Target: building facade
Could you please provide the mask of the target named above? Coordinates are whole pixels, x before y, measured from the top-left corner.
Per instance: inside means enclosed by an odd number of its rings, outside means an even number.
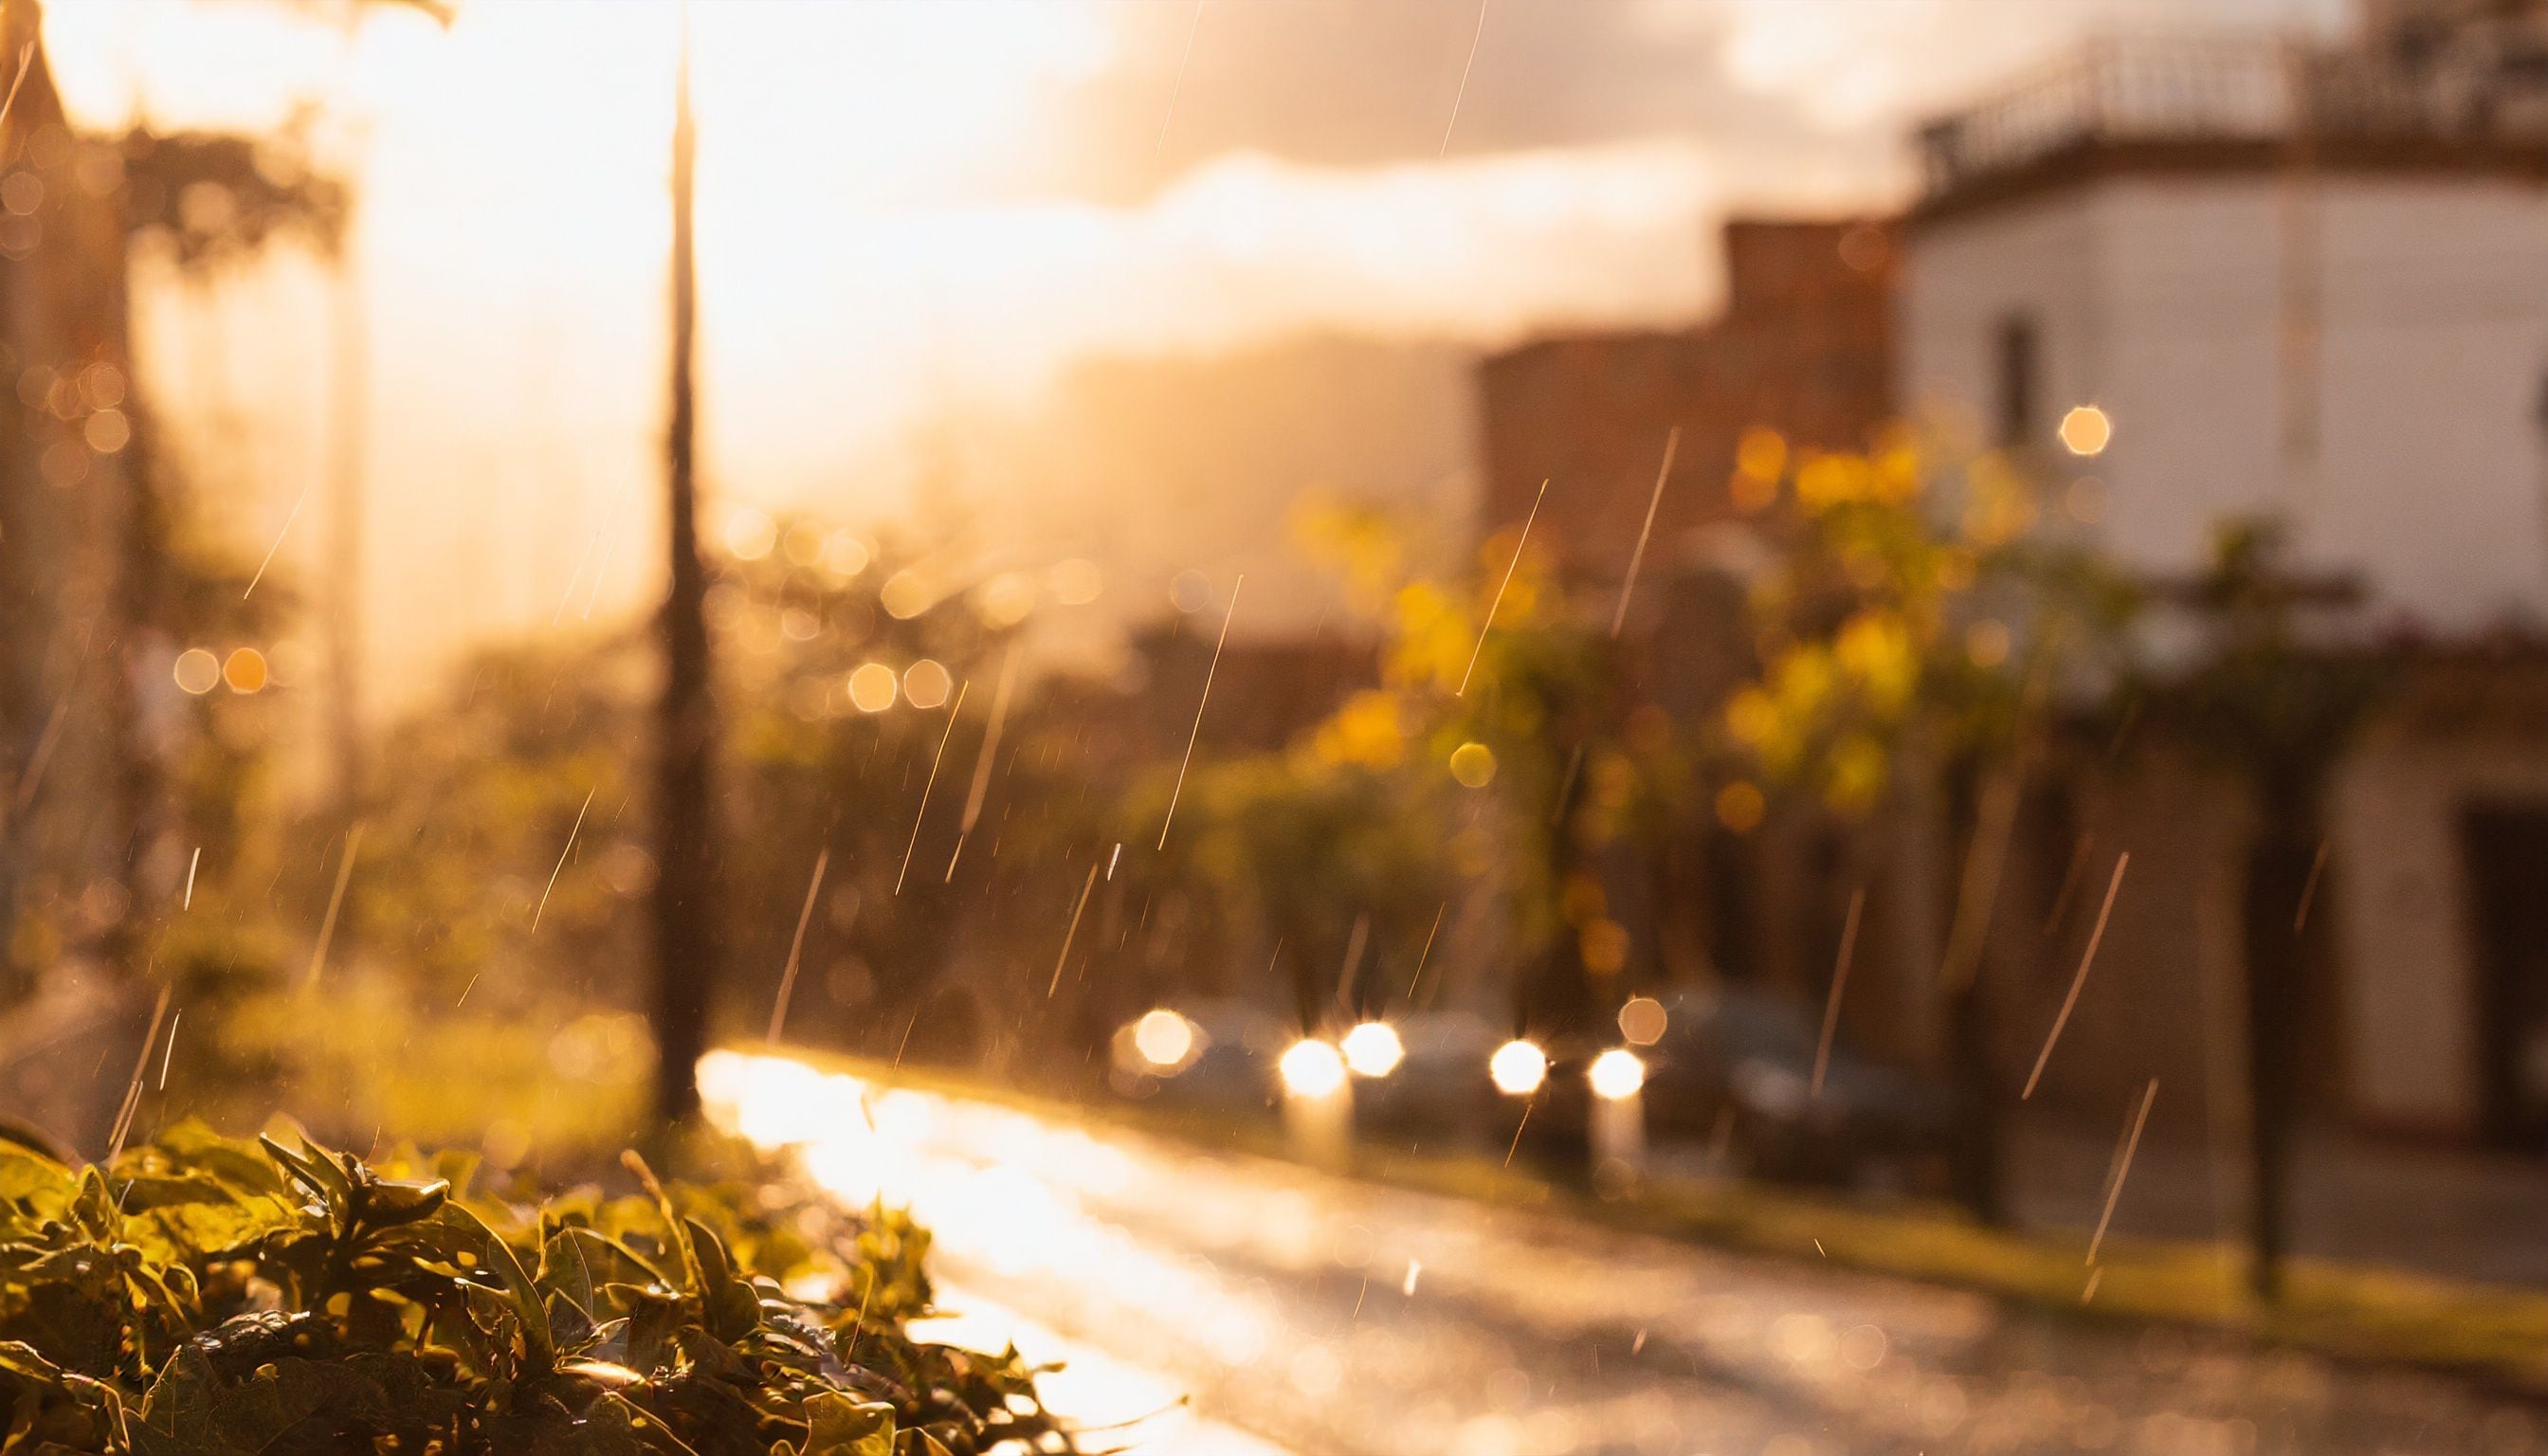
[[[1921,133],[1928,191],[1903,225],[1898,382],[1905,410],[1945,437],[2017,452],[2100,495],[2092,538],[2125,565],[2159,582],[2198,575],[2225,518],[2279,519],[2302,569],[2360,583],[2351,645],[2389,649],[2398,684],[2334,778],[2325,806],[2328,942],[2312,1059],[2354,1125],[2513,1144],[2548,1134],[2548,972],[2531,907],[2548,899],[2548,719],[2531,710],[2541,672],[2526,643],[2548,617],[2548,116],[2520,40],[2538,30],[2502,7],[2386,6],[2360,42],[2329,51],[2261,41],[2107,43]],[[2181,818],[2138,831],[2180,864],[2211,842],[2212,864],[2156,904],[2177,926],[2134,959],[2144,998],[2199,1006],[2220,911],[2205,876],[2239,872],[2218,830]],[[2076,406],[2105,411],[2113,438],[2092,460],[2057,448],[2059,420]],[[2205,1032],[2174,1026],[2153,1042],[2199,1067]],[[2226,796],[2198,794],[2187,807],[2225,825],[2236,817]]]

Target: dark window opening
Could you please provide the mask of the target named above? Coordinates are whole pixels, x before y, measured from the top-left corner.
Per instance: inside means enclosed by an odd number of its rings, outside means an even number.
[[[2462,855],[2469,884],[2478,975],[2479,1072],[2482,1132],[2498,1145],[2535,1148],[2548,1143],[2548,812],[2536,806],[2481,804],[2464,811],[2461,826]]]
[[[2033,318],[2020,315],[2001,321],[1996,340],[1996,443],[2005,448],[2033,443],[2039,434],[2040,343],[2038,330]]]

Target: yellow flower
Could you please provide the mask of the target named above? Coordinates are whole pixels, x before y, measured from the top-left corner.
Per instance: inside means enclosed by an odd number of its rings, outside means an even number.
[[[1834,651],[1843,669],[1858,682],[1869,704],[1881,712],[1892,713],[1907,703],[1917,685],[1919,669],[1918,658],[1907,626],[1893,613],[1866,609],[1851,617],[1840,634]]]
[[[1898,505],[1907,502],[1919,494],[1922,484],[1919,455],[1907,442],[1897,441],[1883,449],[1875,458],[1870,476],[1873,498],[1883,504]]]
[[[1798,500],[1809,509],[1818,511],[1867,498],[1869,470],[1863,458],[1842,454],[1819,454],[1804,462],[1797,472],[1796,489]]]
[[[1353,695],[1317,729],[1313,742],[1314,753],[1323,763],[1385,769],[1397,766],[1404,758],[1407,740],[1398,696],[1381,690],[1366,690]]]

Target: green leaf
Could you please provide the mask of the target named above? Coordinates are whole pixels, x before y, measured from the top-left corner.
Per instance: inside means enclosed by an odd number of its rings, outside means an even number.
[[[710,1228],[694,1220],[684,1220],[689,1244],[694,1250],[699,1276],[695,1292],[701,1304],[704,1321],[712,1335],[730,1343],[742,1339],[761,1324],[760,1301],[748,1282],[737,1274],[725,1244]]]
[[[810,1428],[801,1456],[895,1456],[895,1429],[894,1407],[880,1402],[868,1402],[843,1392],[823,1392],[805,1399],[803,1412]]]
[[[484,1236],[483,1258],[504,1284],[521,1326],[527,1360],[533,1372],[545,1372],[555,1365],[555,1348],[541,1292],[512,1248],[465,1205],[446,1204],[442,1207],[455,1219],[475,1228]]]
[[[360,1207],[363,1222],[376,1228],[395,1228],[429,1218],[446,1204],[451,1187],[446,1181],[420,1182],[403,1182],[380,1180],[363,1185]]]
[[[38,1152],[14,1143],[0,1142],[0,1204],[25,1204],[39,1219],[62,1217],[77,1184],[71,1169]]]
[[[681,1298],[658,1290],[616,1284],[605,1291],[619,1307],[628,1310],[623,1335],[625,1343],[621,1363],[649,1377],[663,1365],[672,1346],[672,1335],[682,1322],[684,1303]]]
[[[258,1143],[284,1170],[312,1196],[333,1208],[351,1196],[351,1182],[330,1159],[314,1147],[306,1154],[290,1150],[270,1136],[260,1135]]]
[[[153,1154],[182,1170],[208,1175],[243,1194],[285,1196],[289,1187],[256,1140],[220,1136],[199,1120],[190,1117],[159,1135],[139,1151],[143,1155]]]
[[[569,1276],[566,1267],[569,1246],[589,1292],[578,1298],[597,1318],[611,1311],[626,1313],[611,1303],[610,1285],[672,1287],[673,1282],[652,1262],[620,1240],[591,1228],[571,1225],[553,1235],[543,1248],[540,1281],[544,1288],[560,1288]]]
[[[562,1295],[591,1318],[595,1312],[595,1282],[585,1239],[577,1236],[591,1231],[569,1228],[551,1236],[542,1247],[540,1266],[534,1281],[553,1295]]]

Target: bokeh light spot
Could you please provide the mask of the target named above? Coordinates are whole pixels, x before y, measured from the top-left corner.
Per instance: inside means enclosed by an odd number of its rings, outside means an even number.
[[[2070,485],[2063,497],[2064,508],[2073,519],[2083,524],[2095,524],[2103,517],[2105,502],[2105,489],[2096,478],[2081,478]]]
[[[1173,1011],[1162,1008],[1145,1013],[1137,1024],[1134,1036],[1135,1046],[1143,1059],[1155,1068],[1170,1068],[1180,1065],[1194,1047],[1194,1028],[1186,1018]]]
[[[130,440],[131,432],[129,419],[120,410],[108,409],[92,413],[82,426],[83,439],[91,450],[101,454],[113,454],[122,450]]]
[[[1037,589],[1032,579],[1021,572],[1005,572],[994,576],[979,589],[976,595],[977,613],[985,624],[994,628],[1011,627],[1023,620],[1033,610]]]
[[[180,654],[175,661],[173,675],[178,687],[191,694],[200,695],[208,692],[222,681],[221,661],[211,652],[202,648],[190,648]]]
[[[267,683],[269,676],[267,664],[263,654],[251,647],[240,647],[229,654],[222,666],[222,679],[233,691],[243,694],[252,694],[261,690]]]
[[[127,396],[127,384],[122,371],[112,364],[101,362],[89,365],[80,375],[80,391],[94,409],[111,409],[120,406]]]
[[[1483,787],[1493,780],[1497,772],[1497,762],[1492,751],[1482,743],[1468,742],[1455,749],[1449,759],[1449,769],[1454,778],[1463,785],[1472,788]]]
[[[1749,781],[1739,780],[1722,786],[1715,798],[1714,810],[1721,825],[1736,834],[1746,834],[1758,827],[1766,816],[1766,799],[1761,789]]]
[[[935,709],[946,702],[953,685],[952,676],[944,666],[932,659],[922,659],[906,670],[901,681],[901,692],[914,706],[923,709]]]
[[[1966,654],[1975,667],[1985,669],[1997,668],[2008,659],[2013,645],[2012,636],[2008,627],[1998,620],[1986,618],[1972,623],[1965,633]]]
[[[1594,1058],[1588,1071],[1588,1079],[1593,1092],[1604,1099],[1615,1100],[1632,1096],[1642,1088],[1646,1072],[1642,1060],[1631,1050],[1615,1047],[1604,1051]]]
[[[1660,1041],[1668,1026],[1669,1016],[1665,1007],[1655,998],[1643,995],[1630,998],[1622,1006],[1616,1019],[1621,1035],[1633,1046],[1651,1046]]]
[[[1343,1086],[1347,1068],[1337,1049],[1326,1042],[1311,1039],[1297,1043],[1283,1054],[1278,1065],[1285,1088],[1296,1096],[1321,1098],[1332,1094]]]
[[[2072,409],[2065,413],[2058,426],[2058,434],[2062,444],[2075,456],[2096,456],[2106,449],[2112,438],[2113,427],[2110,417],[2098,406],[2084,405]]]
[[[1397,1032],[1385,1022],[1365,1021],[1352,1028],[1342,1040],[1341,1046],[1346,1065],[1357,1075],[1373,1078],[1386,1077],[1397,1068],[1405,1054],[1403,1043]]]
[[[1503,1044],[1491,1057],[1489,1067],[1491,1079],[1499,1090],[1509,1095],[1522,1096],[1536,1092],[1545,1080],[1548,1064],[1545,1052],[1528,1040],[1516,1039]]]
[[[873,554],[866,542],[855,532],[846,529],[833,532],[825,543],[823,559],[826,568],[843,579],[858,576],[869,563]]]
[[[933,593],[919,578],[909,571],[902,571],[890,577],[879,591],[879,600],[888,614],[898,620],[906,620],[921,614],[934,604]]]
[[[729,553],[738,560],[753,561],[767,557],[776,543],[776,525],[766,512],[752,507],[736,507],[726,518],[723,538]]]
[[[1213,593],[1211,580],[1200,570],[1189,569],[1176,575],[1169,587],[1170,602],[1181,612],[1190,614],[1200,611],[1210,604]]]
[[[871,713],[881,712],[892,706],[898,694],[898,678],[892,670],[878,663],[870,662],[858,667],[849,677],[848,687],[853,704],[863,712]]]
[[[789,526],[785,533],[782,544],[783,554],[790,563],[800,566],[812,566],[823,558],[827,544],[825,536],[819,527],[809,522],[799,521]]]

